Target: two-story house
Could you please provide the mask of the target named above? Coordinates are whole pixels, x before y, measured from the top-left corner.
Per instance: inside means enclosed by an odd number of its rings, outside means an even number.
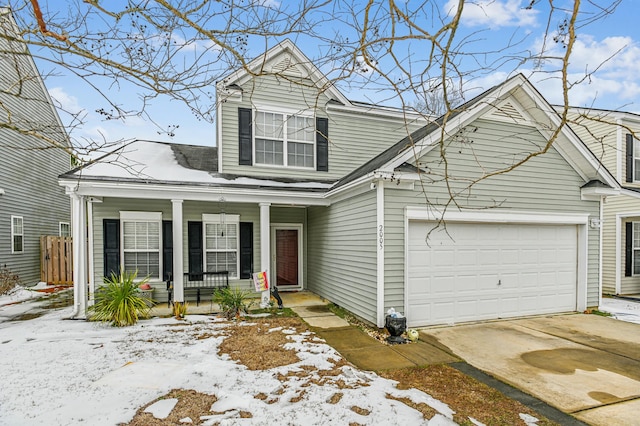
[[[619,295],[640,294],[640,115],[626,112],[579,108],[570,109],[571,127],[616,178],[622,187],[619,194],[606,197],[602,205],[602,294]]]
[[[163,282],[172,273],[175,301],[182,302],[184,281],[203,271],[229,271],[232,285],[247,287],[252,272],[265,271],[280,291],[308,289],[381,327],[390,306],[406,314],[412,326],[580,310],[599,304],[599,220],[601,194],[617,191],[617,183],[569,128],[563,128],[549,150],[506,173],[514,164],[546,146],[559,121],[557,114],[521,74],[465,103],[453,114],[428,123],[399,110],[354,102],[346,98],[291,41],[284,41],[250,64],[251,74],[242,69],[217,84],[217,147],[137,141],[96,162],[61,176],[59,181],[72,196],[76,224],[88,223],[73,229],[76,241],[88,241],[88,248],[75,244],[77,313],[81,317],[94,289],[108,273],[122,268],[150,276],[158,294],[164,290]]]
[[[8,8],[0,7],[0,266],[6,266],[13,274],[17,274],[24,285],[35,285],[40,279],[40,235],[70,235],[70,201],[64,190],[57,183],[58,174],[69,170],[71,163],[68,151],[69,143],[67,135],[36,66],[24,43],[20,42],[17,28]]]

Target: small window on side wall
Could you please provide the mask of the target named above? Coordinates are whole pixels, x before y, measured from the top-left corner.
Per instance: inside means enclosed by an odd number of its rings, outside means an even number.
[[[23,217],[19,216],[11,216],[11,235],[12,253],[22,253],[24,250],[24,234]]]
[[[71,231],[70,224],[67,222],[59,222],[59,236],[64,237],[70,237],[71,235]]]

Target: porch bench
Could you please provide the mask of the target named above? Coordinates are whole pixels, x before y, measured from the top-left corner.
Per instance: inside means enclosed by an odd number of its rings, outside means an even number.
[[[201,300],[201,296],[208,295],[212,297],[216,290],[229,287],[229,271],[217,271],[215,272],[205,272],[196,274],[184,273],[184,277],[183,286],[185,299],[188,294],[196,296],[196,306],[198,306]],[[168,307],[170,307],[173,299],[173,280],[171,278],[167,281],[168,303]]]

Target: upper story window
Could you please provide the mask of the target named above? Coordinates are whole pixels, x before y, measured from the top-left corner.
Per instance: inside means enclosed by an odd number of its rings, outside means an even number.
[[[322,117],[315,117],[310,113],[279,111],[275,108],[270,111],[266,109],[255,110],[239,107],[238,112],[238,134],[239,138],[238,153],[238,163],[243,166],[264,165],[290,167],[306,170],[313,169],[324,172],[329,172],[329,119]]]
[[[278,165],[293,167],[313,168],[315,164],[315,121],[313,117],[261,111],[257,111],[255,115],[255,164]]]
[[[24,252],[24,236],[23,217],[19,216],[11,216],[11,241],[12,253],[20,253]]]
[[[640,140],[634,138],[633,143],[633,171],[634,181],[640,181]]]

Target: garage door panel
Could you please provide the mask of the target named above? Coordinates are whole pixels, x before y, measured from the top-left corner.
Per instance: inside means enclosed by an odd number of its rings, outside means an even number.
[[[431,222],[409,221],[408,289],[408,323],[413,326],[499,318],[574,310],[576,305],[577,249],[577,227],[572,225],[531,225],[452,223],[446,224],[449,235],[443,232],[431,232],[428,246],[424,239],[433,226]],[[415,282],[426,282],[418,289]]]
[[[460,294],[464,295],[466,293],[471,293],[475,294],[478,290],[478,281],[476,275],[461,275],[463,274],[457,276],[455,283],[455,291]]]

